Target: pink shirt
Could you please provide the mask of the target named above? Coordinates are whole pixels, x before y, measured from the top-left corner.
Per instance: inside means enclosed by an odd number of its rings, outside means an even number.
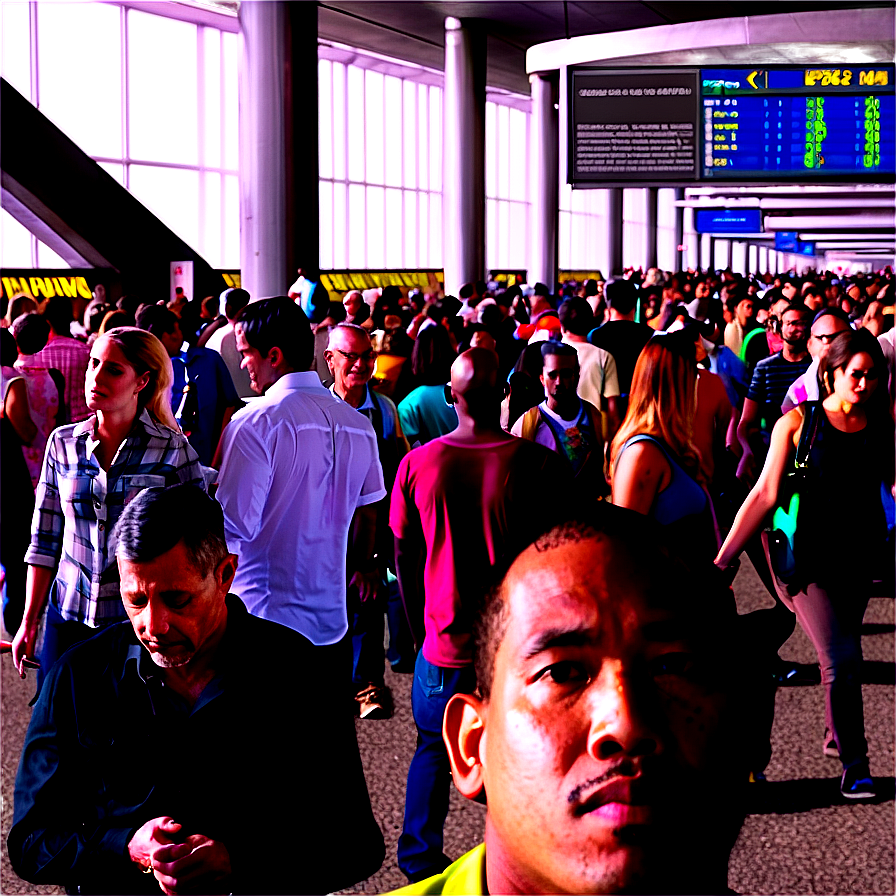
[[[83,343],[73,338],[61,336],[52,339],[46,347],[32,357],[35,366],[59,369],[65,380],[64,397],[67,421],[71,423],[79,422],[88,418],[91,413],[86,404],[85,393],[85,381],[90,349]]]
[[[472,663],[472,606],[511,539],[543,520],[548,505],[555,505],[558,497],[568,491],[572,478],[567,466],[555,453],[535,443],[513,437],[495,437],[495,442],[472,445],[454,442],[450,433],[413,450],[401,460],[391,501],[390,526],[398,539],[416,534],[425,542],[424,591],[424,657],[434,665],[456,669]]]

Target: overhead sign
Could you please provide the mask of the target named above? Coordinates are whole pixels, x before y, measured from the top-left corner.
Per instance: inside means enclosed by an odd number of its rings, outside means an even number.
[[[780,231],[775,233],[775,247],[776,251],[794,253],[799,251],[799,241],[797,232],[786,232]]]
[[[695,229],[697,233],[705,233],[754,234],[763,232],[761,209],[755,208],[739,210],[719,209],[696,209],[694,217]]]
[[[572,111],[570,122],[568,169],[571,183],[643,180],[660,181],[694,180],[698,175],[697,122],[699,88],[696,70],[608,71],[572,68],[570,76],[569,94]]]
[[[597,186],[616,183],[636,184],[739,182],[743,183],[890,182],[896,175],[896,67],[870,64],[861,66],[793,66],[607,69],[581,66],[568,68],[566,115],[568,132],[567,180],[575,186]]]

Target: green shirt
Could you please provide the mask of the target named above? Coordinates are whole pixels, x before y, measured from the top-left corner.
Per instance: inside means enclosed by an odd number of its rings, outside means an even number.
[[[414,894],[414,896],[430,896],[430,894],[454,894],[470,896],[484,896],[488,893],[486,885],[485,852],[485,844],[481,844],[457,860],[441,873],[394,891],[393,894]]]

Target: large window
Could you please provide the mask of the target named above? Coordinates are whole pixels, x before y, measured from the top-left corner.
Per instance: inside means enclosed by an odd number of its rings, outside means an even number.
[[[573,190],[570,185],[561,183],[559,195],[559,236],[558,257],[560,269],[566,271],[600,271],[605,277],[609,276],[608,244],[606,230],[608,216],[607,191],[582,189]]]
[[[442,261],[442,224],[441,161],[442,103],[441,74],[379,59],[353,56],[354,62],[346,62],[340,49],[320,46],[319,69],[320,266],[323,270],[440,268]]]
[[[2,4],[2,75],[76,143],[214,267],[239,267],[237,35],[214,27],[173,19],[110,3],[54,3],[5,0]],[[31,237],[27,253],[15,223],[3,216],[4,239],[2,261],[3,266],[65,266],[64,262]]]

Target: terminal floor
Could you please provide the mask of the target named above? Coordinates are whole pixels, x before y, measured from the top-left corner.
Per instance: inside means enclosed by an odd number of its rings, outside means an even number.
[[[839,797],[839,763],[822,755],[823,695],[820,684],[779,688],[767,785],[756,785],[748,817],[731,857],[728,886],[740,894],[889,894],[896,892],[894,869],[894,639],[894,600],[875,598],[869,605],[863,630],[865,715],[872,770],[882,794],[874,804],[847,804]],[[415,735],[410,706],[411,676],[387,674],[387,683],[392,687],[396,704],[395,717],[386,721],[357,721],[357,732],[374,809],[387,843],[386,861],[380,871],[350,892],[381,893],[406,883],[395,862],[395,848],[401,828],[407,768],[414,750]],[[32,684],[19,682],[8,656],[3,658],[0,685],[2,784],[0,894],[63,893],[62,888],[33,886],[20,880],[10,869],[4,846],[11,819],[14,777],[28,716]],[[455,858],[481,841],[485,810],[453,791],[446,829],[446,853]],[[734,584],[740,612],[772,604],[747,561]],[[799,627],[781,651],[783,657],[801,663],[816,663],[815,651]]]

